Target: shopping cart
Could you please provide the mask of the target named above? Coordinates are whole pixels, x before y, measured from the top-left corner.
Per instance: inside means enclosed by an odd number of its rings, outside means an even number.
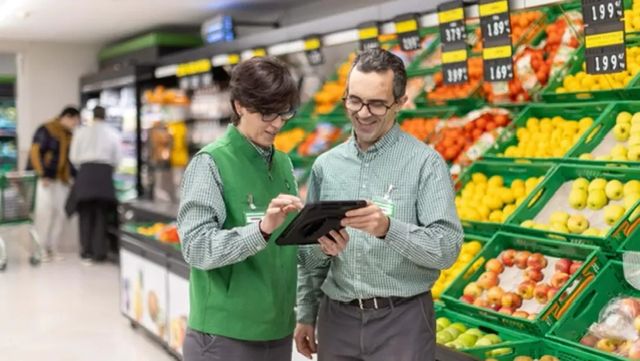
[[[30,225],[29,230],[30,238],[32,243],[31,248],[30,263],[34,266],[38,265],[41,260],[43,252],[43,248],[39,240],[37,233],[32,225],[32,217],[35,201],[37,178],[33,172],[8,172],[6,173],[0,173],[0,230],[3,228],[26,224]],[[7,265],[7,255],[5,242],[0,234],[0,271],[6,270]]]

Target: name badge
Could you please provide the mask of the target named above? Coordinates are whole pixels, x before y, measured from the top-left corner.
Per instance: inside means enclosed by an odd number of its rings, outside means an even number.
[[[391,199],[382,197],[374,197],[374,199],[372,200],[374,204],[381,208],[381,209],[386,216],[390,217],[394,216],[395,212],[395,205]]]
[[[245,216],[246,222],[247,225],[259,222],[265,215],[265,213],[263,212],[245,212]]]

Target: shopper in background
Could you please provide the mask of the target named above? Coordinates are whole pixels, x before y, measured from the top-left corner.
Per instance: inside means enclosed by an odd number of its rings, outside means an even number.
[[[269,241],[270,234],[283,223],[287,214],[302,208],[302,201],[295,196],[297,191],[291,163],[286,154],[274,150],[273,143],[276,135],[286,122],[293,117],[299,101],[297,85],[285,65],[274,58],[254,58],[236,66],[231,77],[231,98],[235,115],[234,122],[220,139],[206,147],[192,159],[184,175],[178,225],[184,258],[191,267],[190,282],[190,307],[189,326],[183,348],[185,361],[225,360],[244,361],[289,361],[292,353],[292,335],[295,324],[296,247],[280,247]]]
[[[67,204],[67,210],[68,216],[76,211],[79,215],[81,257],[86,265],[91,265],[93,261],[102,261],[106,259],[109,241],[108,225],[113,224],[117,216],[117,201],[115,189],[113,182],[113,174],[122,159],[121,137],[117,130],[105,122],[106,116],[106,109],[100,106],[96,106],[93,111],[93,122],[89,125],[78,129],[75,134],[71,145],[70,160],[78,170],[78,175]]]
[[[75,171],[69,160],[69,150],[73,129],[78,125],[80,118],[80,112],[75,107],[66,107],[58,117],[39,127],[33,137],[27,169],[35,171],[39,178],[36,193],[35,226],[39,236],[43,241],[45,252],[42,258],[43,262],[62,259],[58,252],[59,244],[65,222],[64,211],[64,206]]]
[[[327,246],[304,246],[299,249],[302,265],[299,270],[298,323],[294,338],[299,352],[308,357],[316,351],[315,332],[317,327],[319,361],[426,361],[435,360],[435,327],[433,303],[429,290],[438,277],[441,270],[447,268],[456,260],[463,237],[462,228],[455,209],[452,183],[447,166],[441,157],[432,149],[400,130],[394,119],[407,99],[405,92],[407,76],[401,59],[386,50],[375,49],[363,52],[355,60],[349,77],[344,104],[354,130],[353,137],[347,142],[321,155],[313,165],[307,201],[366,199],[370,201],[368,207],[349,212],[341,224],[347,228],[350,239],[347,247],[339,246],[327,251],[336,257],[328,257],[316,249]]]

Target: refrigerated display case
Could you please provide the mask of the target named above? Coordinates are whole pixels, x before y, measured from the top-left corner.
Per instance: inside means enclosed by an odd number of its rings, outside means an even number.
[[[15,77],[9,76],[0,76],[0,169],[3,171],[15,170],[17,166],[17,135],[16,128],[17,118],[15,94]]]

